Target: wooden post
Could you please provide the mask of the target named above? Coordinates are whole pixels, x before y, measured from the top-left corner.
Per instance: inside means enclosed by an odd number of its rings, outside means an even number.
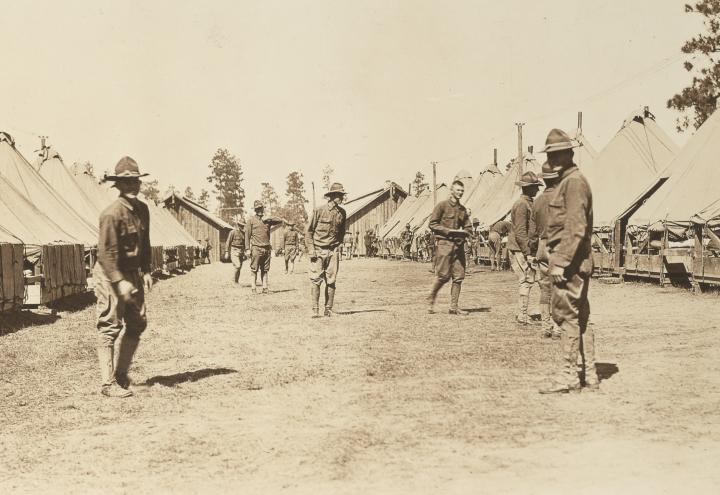
[[[580,111],[579,110],[578,115],[577,134],[580,135],[582,134],[582,111]]]
[[[316,208],[316,199],[315,186],[314,182],[315,181],[311,182],[312,188],[312,198],[313,212]]]
[[[497,148],[494,148],[493,151],[493,157],[494,155],[493,162],[494,166],[497,167]]]
[[[526,124],[522,123],[516,123],[518,134],[518,158],[517,156],[518,164],[518,180],[521,179],[524,172],[524,160],[523,156],[522,133],[522,127]]]
[[[704,277],[704,246],[703,239],[704,233],[703,225],[693,224],[694,236],[694,246],[692,264],[692,278],[691,283],[694,293],[701,293],[701,288],[698,279],[698,275],[702,280]]]
[[[432,165],[432,169],[433,179],[432,183],[433,195],[433,205],[437,205],[437,162],[433,160]]]

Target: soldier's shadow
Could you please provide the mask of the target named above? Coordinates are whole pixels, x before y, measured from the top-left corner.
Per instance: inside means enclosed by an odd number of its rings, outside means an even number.
[[[606,380],[610,378],[614,375],[619,372],[619,367],[614,363],[602,363],[598,362],[596,365],[596,369],[598,376],[599,380]]]
[[[337,311],[336,310],[334,314],[346,316],[344,315],[350,315],[366,313],[387,312],[387,310],[383,309],[362,309],[360,310]]]
[[[480,307],[476,308],[462,308],[469,313],[485,313],[490,312],[491,308],[489,307]]]
[[[229,368],[206,368],[204,369],[184,372],[171,375],[161,375],[150,378],[140,385],[151,386],[156,385],[156,384],[168,387],[174,387],[181,383],[192,382],[218,375],[223,375],[237,373],[237,370]]]

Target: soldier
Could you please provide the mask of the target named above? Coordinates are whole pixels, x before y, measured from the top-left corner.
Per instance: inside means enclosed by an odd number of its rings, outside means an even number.
[[[285,274],[293,273],[300,243],[300,234],[295,228],[295,223],[288,223],[288,230],[285,231],[283,238],[283,248],[285,260]]]
[[[411,257],[411,249],[413,237],[414,235],[410,224],[408,223],[405,228],[400,237],[401,242],[403,251],[403,259],[408,261]]]
[[[251,263],[250,267],[251,275],[251,292],[256,295],[257,277],[258,271],[260,272],[263,294],[269,294],[269,275],[271,256],[270,229],[272,225],[283,222],[282,220],[272,217],[264,218],[264,206],[261,201],[256,200],[253,205],[255,213],[247,222],[245,234],[246,255],[250,257]]]
[[[340,261],[338,249],[344,239],[346,226],[346,211],[340,206],[347,195],[341,183],[333,183],[328,191],[324,195],[328,203],[316,209],[306,230],[305,241],[310,259],[311,299],[312,303],[313,317],[319,317],[319,302],[321,285],[325,280],[325,308],[324,315],[328,317],[332,316],[332,312],[336,287],[336,279]]]
[[[480,222],[478,218],[473,218],[472,225],[472,234],[469,245],[472,259],[473,259],[475,265],[479,264],[479,246],[481,237],[480,228]]]
[[[532,286],[535,282],[534,253],[531,249],[529,235],[534,229],[532,222],[532,203],[539,190],[540,182],[534,172],[528,171],[523,174],[520,181],[515,183],[522,188],[522,195],[514,204],[511,211],[511,220],[512,228],[508,240],[508,247],[511,266],[519,280],[519,312],[516,318],[517,324],[528,325],[528,311],[529,297]]]
[[[451,185],[451,194],[448,200],[441,201],[435,207],[430,217],[429,226],[435,235],[437,242],[434,266],[435,268],[436,279],[427,300],[430,314],[434,313],[434,305],[438,291],[452,278],[450,315],[468,315],[467,311],[460,309],[458,305],[462,282],[465,277],[466,262],[464,244],[471,231],[470,221],[466,208],[459,202],[464,193],[464,184],[456,179]]]
[[[372,249],[372,241],[373,243],[372,234],[372,230],[368,229],[365,234],[363,239],[365,248],[365,253],[367,258],[369,258],[373,256]]]
[[[551,313],[551,301],[552,283],[549,276],[548,269],[547,230],[548,204],[552,199],[559,176],[558,172],[552,169],[547,161],[542,165],[542,179],[546,186],[543,192],[537,197],[533,203],[532,217],[535,228],[530,237],[531,248],[536,254],[538,270],[538,282],[540,289],[540,306],[543,328],[542,337],[557,339],[561,337],[559,329],[553,324]]]
[[[502,239],[509,234],[511,227],[511,223],[505,220],[501,220],[492,225],[488,237],[488,241],[490,252],[490,257],[491,271],[500,271],[502,268]]]
[[[594,337],[594,331],[588,324],[590,309],[588,298],[589,283],[593,268],[591,240],[593,229],[593,203],[591,190],[587,181],[573,161],[573,148],[577,146],[566,133],[558,129],[552,129],[547,137],[545,151],[549,165],[560,173],[559,182],[548,207],[547,229],[549,256],[549,275],[553,283],[553,289],[551,301],[553,319],[561,329],[563,362],[560,374],[547,386],[541,389],[540,393],[562,393],[580,390],[583,383],[588,390],[599,389],[599,379],[596,371]],[[579,356],[582,362],[579,374],[576,365]]]
[[[241,272],[242,265],[245,258],[245,221],[240,217],[236,222],[236,227],[229,233],[226,243],[226,253],[233,265],[234,269],[234,283],[238,285]]]
[[[98,356],[101,374],[101,393],[107,397],[131,397],[127,373],[138,345],[140,337],[147,325],[145,295],[152,288],[150,239],[148,206],[138,199],[141,183],[140,178],[149,174],[140,174],[138,164],[132,158],[125,156],[117,163],[114,175],[106,176],[105,180],[114,181],[114,187],[120,191],[119,197],[101,213],[99,221],[98,260],[93,269],[97,302]]]

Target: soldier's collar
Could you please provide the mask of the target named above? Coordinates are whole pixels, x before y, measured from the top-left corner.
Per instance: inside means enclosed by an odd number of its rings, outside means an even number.
[[[564,170],[561,174],[561,179],[566,177],[578,171],[579,169],[577,165],[573,163],[573,165]]]
[[[118,198],[121,204],[125,207],[129,209],[130,211],[134,211],[134,206],[130,198],[125,197],[124,195],[120,195]]]
[[[452,195],[449,197],[449,201],[452,206],[455,206],[461,202],[453,196]]]

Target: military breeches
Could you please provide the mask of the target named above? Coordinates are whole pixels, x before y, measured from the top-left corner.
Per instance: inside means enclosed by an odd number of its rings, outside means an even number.
[[[121,299],[98,263],[96,263],[93,273],[95,285],[94,291],[97,299],[96,308],[98,336],[98,344],[102,346],[112,346],[124,327],[127,334],[139,337],[147,327],[147,321],[143,282],[142,277],[138,271],[124,273],[124,278],[135,286],[137,292],[133,294],[130,301],[126,302]]]
[[[573,374],[575,364],[579,353],[582,357],[586,372],[595,372],[595,361],[594,330],[588,326],[590,311],[588,295],[590,276],[583,276],[576,274],[568,276],[567,282],[559,285],[555,284],[552,293],[552,316],[554,321],[563,331],[563,351],[567,366],[566,373]]]
[[[520,296],[525,296],[529,295],[532,286],[536,281],[536,275],[535,271],[527,261],[523,253],[519,251],[512,251],[510,254],[510,258],[511,268],[518,278],[519,286],[519,290],[518,292]]]
[[[295,246],[290,246],[286,249],[285,256],[285,261],[288,262],[293,262],[294,264],[296,257],[297,259],[298,252],[298,248]]]
[[[337,249],[333,250],[320,248],[316,248],[315,261],[310,260],[309,272],[309,276],[312,283],[319,286],[325,281],[327,285],[335,285],[336,279],[339,268],[339,261],[340,255]]]
[[[239,248],[235,247],[230,247],[230,258],[233,265],[236,270],[242,268],[243,260],[244,262],[245,256],[243,250]]]
[[[499,266],[501,262],[502,252],[502,239],[499,233],[491,231],[488,238],[488,243],[490,251],[491,265],[494,260],[497,264]]]
[[[540,288],[540,304],[545,305],[550,304],[551,300],[552,286],[552,282],[549,275],[548,253],[545,239],[540,239],[539,242],[536,257],[538,261],[537,277]]]
[[[259,270],[262,272],[269,272],[270,268],[271,256],[271,249],[268,247],[252,246],[251,251],[251,263],[250,268],[251,272],[255,273]]]
[[[434,264],[436,276],[443,281],[447,281],[451,279],[456,282],[461,282],[465,279],[466,262],[466,258],[463,245],[457,245],[451,242],[439,242],[436,248]]]

